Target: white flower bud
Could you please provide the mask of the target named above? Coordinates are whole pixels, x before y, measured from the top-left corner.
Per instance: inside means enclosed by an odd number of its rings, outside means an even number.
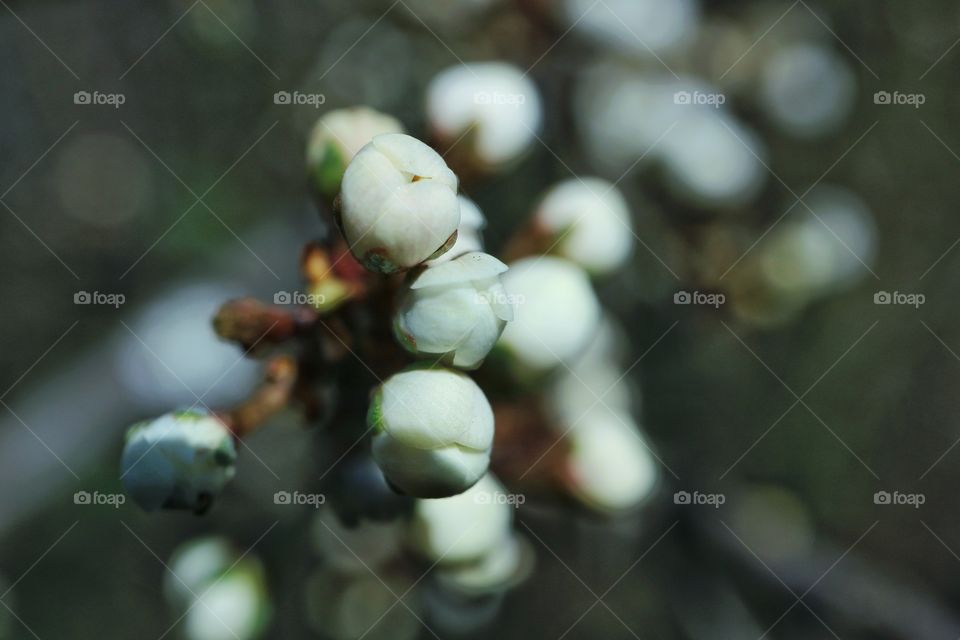
[[[445,357],[451,365],[459,368],[472,369],[479,367],[500,336],[507,322],[513,319],[513,310],[499,277],[508,267],[488,254],[476,252],[465,254],[453,260],[429,267],[417,275],[410,283],[394,321],[394,330],[399,342],[410,352],[421,356]]]
[[[190,640],[250,640],[261,636],[270,619],[270,606],[262,563],[252,555],[242,556],[223,538],[204,538],[187,543],[176,550],[169,563],[169,570],[164,578],[164,590],[177,610],[183,610],[184,636]]]
[[[458,494],[473,486],[487,471],[494,433],[494,416],[489,403],[480,387],[467,375],[447,369],[430,369],[414,367],[391,376],[376,392],[368,414],[368,424],[375,429],[372,445],[373,457],[390,483],[406,494],[424,498],[438,498]]]
[[[655,490],[659,476],[657,462],[645,443],[636,424],[628,415],[605,411],[590,414],[585,421],[569,434],[570,450],[566,464],[564,479],[574,495],[591,508],[604,512],[619,512],[636,508]]]
[[[476,160],[486,168],[495,168],[519,157],[535,139],[542,125],[543,116],[540,97],[535,85],[521,70],[509,64],[495,62],[463,64],[446,69],[432,80],[427,90],[427,116],[434,133],[446,144],[470,144]],[[459,142],[461,136],[466,136],[467,141]]]
[[[527,578],[533,568],[535,554],[528,541],[515,534],[510,534],[499,544],[475,561],[465,564],[438,568],[437,577],[440,584],[446,587],[469,597],[476,597],[502,592]]]
[[[351,528],[344,526],[333,510],[325,507],[316,517],[312,529],[314,547],[329,566],[344,574],[365,574],[372,569],[376,569],[396,557],[400,549],[401,533],[399,521],[384,522],[364,521]]]
[[[610,48],[629,54],[646,57],[656,57],[657,53],[676,48],[696,34],[699,20],[699,4],[693,0],[607,0],[601,8],[590,0],[561,0],[564,16],[572,29]]]
[[[513,506],[495,497],[506,495],[506,490],[492,474],[487,474],[468,490],[456,496],[437,500],[417,500],[409,532],[409,541],[412,547],[429,561],[437,563],[442,566],[453,566],[479,560],[509,539],[512,532]]]
[[[387,134],[376,137],[357,154],[347,168],[342,181],[340,214],[343,231],[355,257],[370,270],[388,273],[413,267],[443,251],[452,243],[460,220],[459,202],[457,198],[457,178],[445,163],[442,157],[422,142],[403,134]]]
[[[629,206],[620,192],[613,184],[598,178],[573,178],[560,183],[549,190],[541,202],[535,214],[534,223],[557,240],[553,251],[559,255],[575,262],[592,273],[600,275],[608,273],[622,266],[631,255],[634,238]]]
[[[802,137],[809,137],[826,134],[837,129],[850,113],[854,105],[857,91],[856,76],[845,59],[828,47],[810,42],[788,46],[779,50],[766,62],[761,76],[760,97],[763,105],[772,119],[787,133]]]
[[[788,297],[801,298],[815,297],[851,284],[867,273],[876,256],[877,229],[869,208],[858,196],[845,189],[823,185],[813,190],[804,200],[806,205],[783,223],[758,246],[756,256],[764,281],[777,292]]]
[[[767,177],[767,171],[761,160],[766,153],[763,143],[756,133],[728,114],[709,107],[685,105],[686,109],[675,128],[663,139],[660,148],[670,186],[678,196],[697,205],[715,207],[738,207],[750,202],[758,193]]]
[[[144,509],[150,511],[160,508],[190,509],[199,512],[205,511],[235,473],[236,452],[232,434],[220,420],[205,411],[183,411],[166,414],[154,420],[137,424],[128,431],[121,462],[123,483],[128,494]]]
[[[545,393],[553,426],[562,434],[589,422],[589,414],[610,410],[629,414],[637,408],[639,393],[629,382],[621,364],[619,355],[630,352],[622,327],[614,324],[609,317],[605,316],[592,341],[585,351],[566,366],[552,382]]]
[[[475,202],[461,195],[458,199],[460,204],[461,219],[458,227],[456,241],[450,249],[438,257],[426,262],[429,267],[434,265],[449,261],[466,253],[484,251],[484,245],[481,231],[486,227],[487,221],[482,212]]]
[[[498,344],[506,349],[522,370],[537,373],[546,372],[566,360],[572,359],[588,345],[597,328],[601,316],[599,303],[585,271],[568,260],[549,256],[538,256],[522,259],[512,264],[502,278],[504,286],[517,301],[517,317],[507,325]]]
[[[389,133],[403,133],[404,129],[401,123],[394,118],[367,107],[361,106],[330,111],[322,116],[315,124],[309,136],[307,151],[307,161],[312,183],[324,197],[332,200],[340,190],[341,181],[346,167],[357,153],[377,135]]]

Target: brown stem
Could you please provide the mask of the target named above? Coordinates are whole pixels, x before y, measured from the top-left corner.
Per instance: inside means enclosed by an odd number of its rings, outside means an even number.
[[[272,416],[288,405],[297,379],[298,368],[295,359],[288,355],[280,355],[269,360],[266,365],[263,382],[247,400],[232,409],[219,414],[220,419],[227,425],[238,440],[254,432]]]
[[[275,344],[284,342],[300,334],[313,327],[320,314],[316,311],[304,306],[282,307],[268,305],[253,298],[242,298],[226,302],[221,306],[213,320],[214,329],[220,337],[237,343],[247,351],[260,344]]]

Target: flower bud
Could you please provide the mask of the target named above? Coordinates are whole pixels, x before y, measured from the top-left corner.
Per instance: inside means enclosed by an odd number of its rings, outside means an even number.
[[[541,128],[543,116],[540,97],[536,87],[521,70],[509,64],[495,62],[487,63],[461,64],[444,70],[432,80],[427,90],[427,116],[434,133],[439,139],[442,145],[452,149],[468,149],[471,163],[482,169],[495,169],[516,159],[530,146]]]
[[[664,137],[659,149],[669,186],[679,198],[698,206],[722,208],[735,208],[751,202],[762,188],[767,176],[763,161],[766,151],[762,141],[755,132],[727,113],[698,105],[684,113],[676,127]]]
[[[404,129],[401,123],[394,118],[367,107],[360,106],[335,110],[325,114],[316,122],[309,136],[307,151],[307,163],[312,184],[324,199],[332,201],[340,190],[341,182],[346,167],[360,149],[378,135],[388,133],[403,133]]]
[[[507,325],[498,344],[506,350],[519,373],[543,374],[562,362],[573,358],[587,347],[601,319],[600,306],[586,272],[568,260],[550,256],[537,256],[523,259],[513,263],[503,277],[503,285],[517,301],[517,312],[515,320]]]
[[[438,257],[426,262],[427,266],[432,266],[440,263],[449,261],[466,253],[484,251],[484,245],[481,231],[486,227],[487,221],[479,207],[471,200],[461,195],[459,198],[461,218],[457,231],[456,241],[450,249]]]
[[[241,554],[226,539],[210,537],[194,540],[177,548],[169,562],[169,569],[164,577],[164,591],[176,610],[183,611],[184,637],[190,640],[250,640],[261,637],[270,620],[271,608],[263,567],[259,559],[252,555]]]
[[[625,199],[612,183],[596,178],[575,178],[560,183],[549,190],[534,214],[534,223],[537,229],[544,231],[549,235],[553,252],[578,264],[593,274],[601,275],[609,273],[622,266],[631,255],[634,238],[629,207]]]
[[[451,566],[478,561],[509,539],[512,532],[513,506],[494,497],[506,495],[506,491],[492,474],[487,474],[472,487],[459,495],[438,500],[418,500],[415,506],[413,519],[410,524],[409,541],[412,547],[427,560],[445,566]]]
[[[453,260],[429,267],[417,275],[409,285],[394,321],[394,329],[398,340],[409,352],[423,356],[444,357],[453,366],[466,369],[478,368],[500,336],[507,322],[513,319],[513,310],[499,276],[508,269],[502,262],[485,253],[475,252],[465,254]]]
[[[570,449],[562,477],[571,493],[590,508],[607,513],[623,512],[636,508],[655,490],[659,476],[657,462],[642,438],[638,428],[630,416],[609,411],[590,412],[585,420],[569,433]]]
[[[343,175],[340,208],[340,219],[344,234],[354,256],[367,268],[373,271],[388,273],[413,267],[434,256],[442,253],[453,244],[460,216],[456,177],[446,165],[442,157],[422,142],[403,134],[383,134],[364,146],[350,163]]]
[[[605,315],[593,339],[584,352],[567,364],[550,383],[546,390],[545,397],[552,424],[562,434],[589,422],[588,414],[601,411],[616,411],[628,413],[638,408],[640,393],[631,383],[622,365],[620,355],[630,352],[630,346],[622,327],[616,325],[609,316]]]
[[[374,458],[389,482],[403,493],[422,498],[438,498],[458,494],[473,486],[487,471],[494,432],[494,419],[491,407],[479,386],[465,374],[445,369],[430,369],[413,367],[392,376],[377,390],[368,413],[368,423],[375,431],[372,444]]]
[[[437,572],[437,579],[442,586],[469,597],[478,597],[502,592],[527,578],[533,568],[535,554],[528,541],[516,534],[510,534],[501,543],[473,562],[461,565],[440,568]]]
[[[123,483],[127,492],[139,506],[150,512],[159,508],[188,509],[200,513],[205,511],[235,473],[236,453],[232,434],[219,419],[205,411],[190,410],[166,414],[154,420],[136,424],[128,431],[121,462]]]

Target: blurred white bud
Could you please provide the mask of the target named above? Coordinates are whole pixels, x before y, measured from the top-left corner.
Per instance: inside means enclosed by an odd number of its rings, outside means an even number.
[[[235,473],[236,452],[232,434],[220,420],[205,411],[196,410],[169,413],[151,421],[136,424],[128,431],[121,461],[122,481],[127,492],[139,506],[149,511],[161,508],[187,509],[199,512],[205,511]]]
[[[481,232],[486,226],[487,222],[485,217],[476,203],[462,195],[458,196],[461,216],[458,228],[456,241],[450,249],[438,257],[426,262],[430,266],[449,261],[466,253],[484,251],[484,245]]]
[[[629,415],[607,412],[592,413],[568,435],[570,447],[563,478],[574,495],[590,508],[603,512],[620,512],[634,509],[646,500],[656,488],[659,475],[656,460],[646,445],[638,427]]]
[[[335,110],[325,113],[315,124],[309,136],[307,150],[307,163],[313,185],[325,198],[332,200],[340,190],[342,178],[348,164],[358,152],[376,136],[388,133],[404,133],[404,127],[397,119],[367,107],[360,106]]]
[[[410,283],[394,319],[394,331],[399,342],[410,352],[420,356],[443,357],[454,367],[472,369],[479,367],[500,336],[507,322],[513,319],[514,311],[511,301],[501,282],[500,276],[508,267],[488,254],[477,252],[465,254],[453,260],[429,267],[417,275]]]
[[[375,430],[372,443],[373,457],[389,482],[408,495],[424,498],[439,498],[458,494],[472,486],[487,472],[494,433],[494,416],[489,403],[480,387],[467,375],[451,370],[413,367],[391,376],[375,393],[368,415],[368,425]]]
[[[409,577],[396,567],[389,566],[359,573],[342,574],[327,566],[313,573],[307,582],[304,592],[307,609],[307,622],[320,637],[339,640],[415,640],[422,630],[419,597]],[[399,606],[398,595],[404,593],[403,606]]]
[[[442,252],[452,243],[460,219],[459,202],[457,198],[457,179],[439,154],[415,138],[402,134],[385,134],[379,136],[360,150],[347,167],[342,183],[340,214],[343,231],[355,257],[370,270],[387,273],[412,267]]]
[[[698,3],[694,0],[608,0],[598,3],[591,0],[563,0],[562,5],[565,18],[571,28],[607,46],[632,55],[647,57],[682,45],[696,32],[699,19]]]
[[[164,578],[164,590],[177,610],[183,611],[185,637],[191,640],[250,640],[261,636],[269,621],[271,611],[262,565],[256,557],[239,553],[223,538],[204,538],[187,543],[176,550],[169,563],[169,569]]]
[[[636,165],[640,166],[657,158],[655,152],[676,125],[679,118],[675,96],[678,86],[673,76],[647,74],[640,76],[635,71],[617,64],[604,62],[587,68],[577,83],[574,106],[580,136],[592,162],[603,168],[620,174]]]
[[[810,43],[788,46],[780,49],[766,62],[761,76],[760,95],[762,102],[768,113],[787,133],[804,137],[826,134],[836,129],[851,112],[856,94],[856,78],[848,63],[830,48],[824,45]]]
[[[414,549],[428,560],[442,566],[454,566],[480,560],[487,554],[501,547],[512,535],[513,506],[506,501],[494,498],[507,495],[506,490],[492,474],[486,474],[473,487],[457,496],[436,500],[417,500],[409,531],[409,542]]]
[[[427,89],[427,117],[432,130],[445,146],[451,146],[455,144],[472,145],[471,152],[482,167],[494,169],[519,157],[534,141],[542,126],[543,117],[541,100],[536,85],[519,69],[504,62],[460,64],[444,70],[433,79]],[[460,142],[462,135],[467,139]]]
[[[379,522],[365,520],[353,527],[348,528],[342,524],[333,509],[324,507],[315,518],[312,529],[314,547],[327,564],[341,573],[364,574],[383,565],[396,556],[400,549],[401,533],[399,521]]]
[[[613,411],[630,415],[637,408],[639,391],[632,387],[618,357],[624,353],[629,353],[629,344],[622,328],[614,324],[611,318],[605,316],[593,339],[585,351],[569,363],[550,384],[546,392],[547,405],[554,425],[562,434],[589,421],[588,415],[604,411]]]
[[[600,305],[585,271],[570,261],[552,256],[535,256],[516,261],[502,277],[504,286],[517,301],[516,318],[506,326],[498,345],[503,347],[521,371],[528,371],[535,374],[548,371],[562,362],[573,358],[588,345],[600,321]]]
[[[624,265],[632,253],[634,237],[629,206],[620,191],[608,181],[597,178],[574,178],[560,183],[549,190],[534,214],[534,223],[557,240],[552,251],[578,264],[593,274],[601,275],[609,273]]]
[[[767,171],[761,160],[766,152],[761,140],[754,132],[721,110],[708,107],[687,105],[674,129],[664,138],[660,149],[671,186],[678,197],[702,206],[733,207],[744,205],[755,197],[763,185]]]
[[[529,544],[524,538],[512,533],[501,542],[478,559],[469,563],[452,566],[439,567],[436,573],[439,585],[469,597],[485,596],[503,591],[527,578],[532,570],[535,555]]]
[[[767,283],[782,294],[803,299],[826,293],[833,289],[851,284],[868,272],[875,258],[878,233],[870,210],[860,198],[848,190],[824,185],[816,188],[804,198],[805,206],[801,204],[796,206],[793,216],[779,225],[757,249],[761,271]]]

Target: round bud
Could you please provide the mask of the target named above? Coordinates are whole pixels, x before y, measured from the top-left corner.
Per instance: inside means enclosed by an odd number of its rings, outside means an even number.
[[[590,508],[603,512],[620,512],[637,508],[655,490],[659,476],[657,462],[644,441],[638,427],[628,415],[605,411],[591,412],[569,435],[570,449],[562,477],[574,496]]]
[[[507,322],[513,319],[513,309],[499,276],[507,270],[506,265],[488,254],[475,252],[426,268],[410,282],[394,321],[394,329],[399,342],[410,352],[420,356],[443,357],[453,366],[466,369],[478,368],[500,336]]]
[[[457,198],[457,178],[435,151],[415,138],[402,134],[385,134],[379,136],[360,150],[350,163],[343,176],[340,205],[340,217],[342,229],[353,254],[365,267],[373,271],[387,273],[407,269],[441,253],[452,245],[460,219],[459,202]]]
[[[461,64],[444,70],[432,80],[427,90],[427,117],[433,132],[444,146],[468,145],[472,162],[482,169],[495,169],[516,159],[535,141],[543,120],[541,100],[536,86],[521,70],[509,64],[494,62],[487,63]]]
[[[506,491],[492,474],[486,474],[477,484],[459,495],[439,500],[418,500],[415,506],[413,519],[410,524],[409,539],[411,546],[428,561],[437,563],[441,566],[453,566],[477,561],[496,549],[509,539],[512,532],[513,506],[496,497],[506,495]]]
[[[447,369],[430,369],[413,367],[391,376],[375,393],[368,415],[368,423],[375,431],[372,443],[374,458],[389,482],[397,489],[409,495],[424,498],[446,497],[460,493],[474,485],[487,471],[494,434],[494,416],[489,403],[480,387],[467,375]]]
[[[136,424],[128,431],[121,461],[122,473],[121,479],[127,492],[139,506],[150,512],[160,508],[187,509],[197,512],[204,512],[235,473],[236,452],[232,434],[220,420],[206,411],[191,410],[166,414],[154,420]]]
[[[601,316],[599,303],[585,271],[568,260],[549,256],[536,256],[514,262],[502,277],[504,286],[516,300],[517,312],[515,320],[507,325],[498,344],[503,347],[521,372],[544,373],[563,362],[573,359],[588,345],[598,326]]]
[[[621,193],[613,184],[598,178],[573,178],[556,185],[547,192],[534,215],[534,224],[552,236],[553,252],[575,262],[592,273],[600,275],[609,273],[623,265],[631,255],[634,238],[629,207]]]

